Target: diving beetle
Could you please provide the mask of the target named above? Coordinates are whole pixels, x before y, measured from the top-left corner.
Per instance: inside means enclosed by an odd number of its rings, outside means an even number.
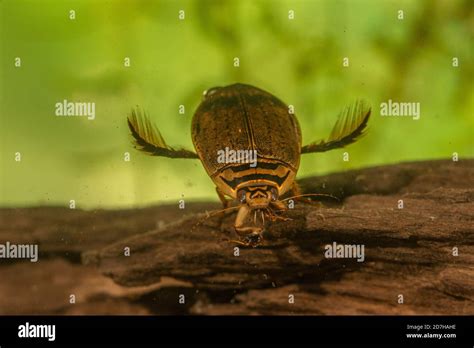
[[[237,233],[247,244],[256,245],[261,239],[265,216],[274,219],[278,216],[272,212],[283,211],[287,209],[280,197],[290,192],[296,197],[302,196],[295,179],[299,167],[301,154],[321,152],[343,147],[352,143],[359,139],[367,125],[371,111],[370,107],[364,102],[360,100],[345,108],[339,117],[328,139],[316,141],[303,146],[300,127],[292,108],[270,93],[250,85],[240,83],[222,87],[214,87],[204,92],[203,99],[193,116],[191,129],[192,139],[196,152],[184,149],[176,149],[168,146],[159,131],[139,109],[133,109],[127,120],[137,149],[150,155],[174,158],[200,159],[207,173],[215,184],[217,193],[225,208],[229,208],[233,200],[239,203],[235,207],[238,211],[234,226]],[[251,151],[256,151],[257,163],[252,166],[247,163],[223,162],[218,160],[218,151],[224,148]],[[263,225],[256,225],[255,215],[261,213]],[[252,213],[254,213],[254,224],[248,224]]]

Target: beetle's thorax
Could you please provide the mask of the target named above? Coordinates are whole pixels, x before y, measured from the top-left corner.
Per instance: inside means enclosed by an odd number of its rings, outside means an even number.
[[[253,168],[248,165],[229,165],[222,170],[211,177],[216,184],[225,194],[238,200],[242,198],[237,192],[244,187],[253,187],[266,186],[275,188],[277,192],[277,196],[281,196],[289,190],[297,171],[283,163],[273,160],[259,159],[255,168]]]

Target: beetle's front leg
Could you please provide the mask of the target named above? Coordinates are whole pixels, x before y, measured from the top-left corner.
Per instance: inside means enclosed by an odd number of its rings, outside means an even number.
[[[237,214],[234,227],[236,232],[240,237],[244,239],[246,245],[256,246],[257,244],[261,242],[262,238],[261,234],[263,230],[263,228],[255,226],[249,226],[243,227],[249,215],[252,210],[247,206],[249,205],[243,204],[240,208]]]
[[[270,204],[273,209],[277,211],[284,211],[288,210],[287,206],[281,201],[274,201],[270,203]]]
[[[216,186],[216,191],[221,202],[222,202],[224,209],[230,207],[230,200],[227,199],[222,191],[217,187]]]
[[[222,202],[224,210],[222,215],[220,219],[219,218],[219,223],[221,226],[222,229],[223,222],[227,215],[232,214],[233,212],[233,210],[227,210],[231,205],[231,201],[226,198],[224,193],[218,188],[220,187],[216,187],[216,191],[221,202]]]
[[[283,212],[288,210],[288,208],[283,201],[275,201],[270,203],[270,205],[273,211],[278,212]],[[290,218],[285,217],[272,213],[274,212],[270,211],[269,218],[271,221],[275,221],[279,220],[286,221],[293,220]]]
[[[250,234],[254,234],[261,233],[263,229],[263,228],[255,226],[250,226],[244,227],[244,225],[250,212],[253,211],[248,207],[249,206],[245,204],[240,207],[240,208],[237,214],[234,227],[235,227],[236,232],[241,236],[246,236]]]

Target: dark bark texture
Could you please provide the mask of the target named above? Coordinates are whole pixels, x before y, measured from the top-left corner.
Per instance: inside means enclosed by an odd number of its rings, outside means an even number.
[[[235,214],[207,216],[206,211],[221,209],[218,203],[187,203],[183,210],[177,204],[121,211],[86,211],[47,207],[0,210],[0,243],[39,243],[40,262],[0,260],[0,314],[48,313],[67,314],[271,314],[474,314],[474,160],[438,160],[376,167],[302,179],[300,185],[305,193],[324,193],[336,196],[339,201],[325,199],[321,205],[296,202],[295,207],[282,214],[289,220],[269,223],[262,244],[256,248],[240,246],[230,241],[235,238],[232,226]],[[325,247],[332,244],[364,246],[365,258],[361,263],[355,258],[326,258]],[[77,303],[69,303],[73,293]]]

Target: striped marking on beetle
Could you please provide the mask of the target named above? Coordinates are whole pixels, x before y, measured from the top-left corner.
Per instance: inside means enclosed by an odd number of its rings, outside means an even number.
[[[215,179],[219,180],[228,189],[225,191],[235,193],[240,188],[244,186],[250,186],[254,184],[268,184],[278,189],[279,191],[290,184],[288,181],[292,180],[293,175],[289,175],[295,171],[287,165],[277,161],[266,160],[266,162],[259,161],[256,168],[251,168],[247,165],[235,164],[229,165],[215,175]]]

